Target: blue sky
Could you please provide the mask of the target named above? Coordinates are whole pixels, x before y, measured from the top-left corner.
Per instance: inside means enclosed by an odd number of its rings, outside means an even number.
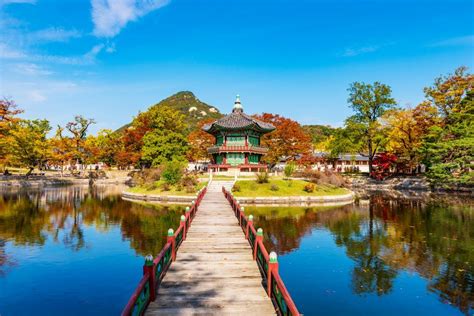
[[[474,67],[474,5],[472,0],[304,0],[248,0],[0,0],[0,95],[12,97],[24,109],[26,118],[48,118],[53,125],[64,124],[78,113],[97,120],[94,131],[103,128],[115,129],[128,122],[139,111],[180,90],[192,90],[200,100],[218,107],[223,113],[231,110],[235,94],[240,94],[246,113],[274,112],[296,119],[303,124],[327,124],[340,126],[351,112],[346,102],[349,83],[356,81],[380,81],[390,85],[400,106],[416,105],[423,99],[423,87],[430,85],[437,76],[451,72],[460,65]]]

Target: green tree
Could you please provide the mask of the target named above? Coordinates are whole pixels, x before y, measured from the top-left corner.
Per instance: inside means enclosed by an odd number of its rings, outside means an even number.
[[[20,164],[26,166],[30,169],[27,175],[30,174],[35,167],[42,168],[50,156],[50,146],[47,140],[47,134],[51,129],[48,120],[23,120],[15,124],[15,125],[11,132],[13,142],[11,148],[11,153],[15,160]]]
[[[151,109],[147,114],[150,118],[150,124],[151,130],[146,133],[143,138],[142,159],[148,166],[157,166],[171,160],[179,160],[184,161],[187,150],[187,140],[185,132],[186,125],[184,121],[184,115],[178,111],[166,106],[159,106]]]
[[[369,160],[369,172],[372,172],[372,163],[375,156],[385,140],[383,133],[383,127],[378,119],[383,116],[387,110],[394,108],[396,102],[391,95],[391,88],[387,85],[377,82],[370,84],[355,82],[348,88],[349,94],[348,101],[355,114],[346,120],[346,126],[354,132],[358,139],[364,143],[364,147],[361,151],[367,152]]]
[[[437,107],[441,115],[441,123],[431,128],[424,140],[422,150],[426,157],[424,161],[429,168],[428,176],[435,184],[449,187],[456,185],[474,185],[474,89],[474,76],[466,72],[466,67],[460,67],[453,74],[435,79],[434,85],[425,89],[425,93],[428,100]]]

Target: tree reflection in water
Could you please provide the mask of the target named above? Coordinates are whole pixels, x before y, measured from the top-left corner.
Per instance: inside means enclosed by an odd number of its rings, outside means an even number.
[[[83,230],[89,226],[93,226],[97,231],[106,232],[112,228],[119,227],[124,240],[129,240],[136,253],[143,255],[151,253],[156,254],[160,251],[166,240],[166,233],[169,227],[176,227],[179,223],[179,217],[184,211],[184,206],[164,206],[137,204],[122,200],[120,196],[120,188],[114,187],[110,188],[102,187],[91,189],[86,186],[69,187],[39,190],[11,191],[5,191],[0,194],[0,270],[11,263],[4,250],[5,242],[11,242],[15,245],[34,246],[43,246],[48,238],[60,243],[74,251],[79,251],[88,245],[87,235]]]
[[[330,231],[337,246],[345,248],[346,255],[354,261],[351,282],[353,293],[360,295],[370,293],[385,295],[391,292],[395,278],[400,270],[412,271],[428,280],[428,290],[437,293],[441,301],[458,307],[463,313],[468,314],[474,307],[474,210],[472,201],[455,201],[437,197],[425,199],[390,198],[381,194],[372,194],[368,203],[358,206],[300,208],[296,207],[277,208],[273,207],[246,207],[246,213],[255,215],[255,225],[264,229],[266,246],[282,254],[298,250],[301,240],[308,237],[314,229],[324,229]]]

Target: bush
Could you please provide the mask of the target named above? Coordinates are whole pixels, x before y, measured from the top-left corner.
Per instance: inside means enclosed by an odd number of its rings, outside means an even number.
[[[323,172],[310,169],[307,169],[301,172],[298,172],[298,176],[306,179],[314,183],[322,185],[331,185],[340,187],[344,186],[346,182],[344,178],[339,174],[334,172],[328,171]]]
[[[185,188],[186,193],[192,193],[196,192],[196,189],[194,185],[186,185]]]
[[[315,188],[315,185],[313,183],[309,183],[304,186],[304,191],[310,193],[314,192]]]
[[[178,183],[181,179],[183,175],[183,171],[184,167],[182,162],[181,161],[173,160],[173,161],[166,163],[163,170],[161,174],[161,176],[166,183],[170,185],[173,185]]]
[[[256,174],[257,180],[256,180],[258,184],[268,183],[269,181],[269,176],[267,172],[260,172]]]
[[[278,191],[279,189],[279,188],[276,184],[272,184],[270,188],[271,191]]]
[[[234,192],[240,192],[241,190],[241,189],[240,185],[236,184],[233,185],[235,186],[233,186],[231,191]]]
[[[188,186],[193,186],[193,187],[197,185],[198,184],[198,180],[196,176],[191,174],[185,174],[187,175],[183,176],[180,182],[181,185],[185,187]]]
[[[171,188],[170,184],[166,183],[163,183],[161,186],[161,190],[164,191],[170,191]]]
[[[132,179],[133,183],[137,184],[138,185],[145,185],[155,183],[155,182],[160,180],[162,171],[162,168],[154,168],[150,169],[145,169],[141,171],[136,172],[132,172],[130,175]]]
[[[285,178],[286,177],[288,178],[292,176],[296,169],[296,164],[294,162],[290,162],[288,163],[287,163],[284,169]]]

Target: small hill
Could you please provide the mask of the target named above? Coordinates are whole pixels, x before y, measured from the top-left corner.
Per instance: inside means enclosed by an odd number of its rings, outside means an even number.
[[[183,113],[186,117],[186,121],[189,127],[188,132],[196,128],[198,122],[203,119],[208,118],[217,119],[223,116],[216,107],[212,106],[201,101],[190,91],[181,91],[169,97],[150,107],[160,106],[165,105],[170,107]],[[121,132],[131,125],[127,124],[118,129],[117,132]]]

